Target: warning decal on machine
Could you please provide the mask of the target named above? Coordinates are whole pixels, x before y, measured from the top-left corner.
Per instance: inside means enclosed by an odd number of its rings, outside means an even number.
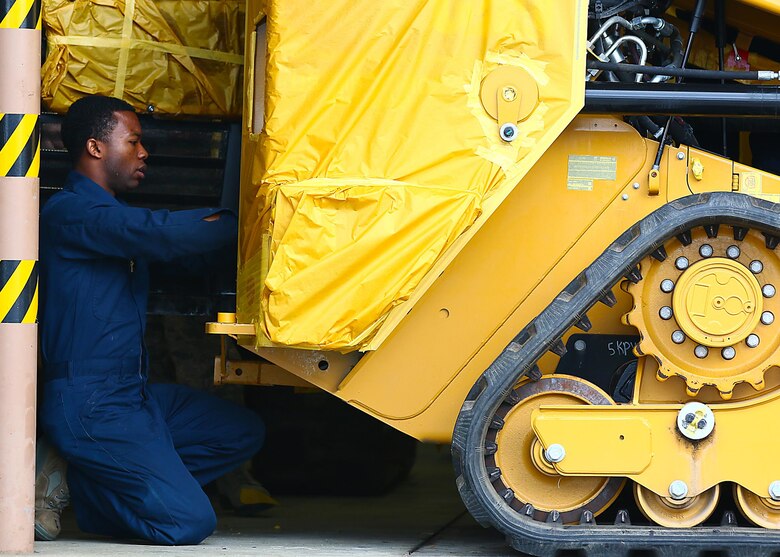
[[[592,191],[594,180],[616,180],[617,161],[616,157],[581,155],[568,155],[567,189]]]

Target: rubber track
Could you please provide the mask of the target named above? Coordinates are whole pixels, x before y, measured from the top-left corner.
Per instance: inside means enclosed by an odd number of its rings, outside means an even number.
[[[566,550],[594,556],[626,556],[636,553],[664,556],[701,556],[718,552],[735,557],[758,557],[780,554],[780,532],[758,528],[731,526],[672,529],[654,526],[602,525],[565,526],[535,521],[513,510],[493,488],[486,472],[484,442],[490,421],[496,410],[515,385],[555,343],[624,277],[637,267],[640,261],[675,236],[695,227],[720,224],[761,230],[767,238],[767,246],[774,247],[780,234],[780,205],[738,193],[713,192],[685,197],[663,206],[627,230],[561,292],[545,310],[516,336],[482,375],[467,396],[455,425],[452,447],[457,486],[467,509],[481,525],[494,527],[507,536],[508,543],[517,550],[539,556],[550,556]]]

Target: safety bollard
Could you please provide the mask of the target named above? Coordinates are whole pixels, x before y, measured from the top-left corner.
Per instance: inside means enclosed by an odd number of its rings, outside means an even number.
[[[40,102],[41,24],[40,2],[31,0],[0,0],[0,553],[32,553],[34,536],[34,507],[37,345],[39,170],[40,160],[39,128]]]

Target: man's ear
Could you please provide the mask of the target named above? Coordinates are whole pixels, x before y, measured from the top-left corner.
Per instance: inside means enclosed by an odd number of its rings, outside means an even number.
[[[89,155],[95,158],[102,158],[103,155],[101,149],[101,142],[100,142],[94,138],[89,138],[86,143],[86,150]]]

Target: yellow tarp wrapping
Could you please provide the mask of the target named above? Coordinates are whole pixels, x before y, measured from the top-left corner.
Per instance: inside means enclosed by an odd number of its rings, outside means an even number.
[[[583,102],[572,91],[582,90],[583,73],[574,58],[584,6],[582,2],[539,0],[332,0],[315,4],[302,0],[269,0],[266,4],[268,52],[265,80],[265,123],[255,155],[251,183],[242,184],[242,221],[238,292],[238,319],[259,323],[258,343],[347,351],[366,348],[392,310],[404,302],[455,240],[476,221],[490,196],[507,194],[573,115],[571,105]],[[518,138],[509,144],[499,139],[497,121],[486,112],[480,100],[480,84],[487,74],[501,65],[518,66],[532,76],[540,98],[531,114],[518,124]]]
[[[73,101],[87,94],[97,93],[122,98],[139,110],[169,115],[237,116],[241,114],[245,2],[238,0],[43,0],[43,18],[47,41],[47,57],[43,67],[42,95],[45,106],[57,112],[65,112]]]

